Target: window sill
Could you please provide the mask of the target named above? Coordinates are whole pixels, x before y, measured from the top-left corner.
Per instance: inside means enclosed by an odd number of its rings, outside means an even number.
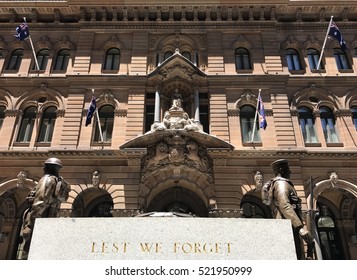
[[[35,145],[37,147],[50,147],[51,146],[51,142],[36,142]]]
[[[262,147],[262,142],[243,142],[243,146],[246,147]]]
[[[30,142],[14,142],[13,146],[16,147],[29,147],[30,146]]]
[[[111,142],[92,142],[92,146],[111,146]]]
[[[322,73],[326,73],[326,69],[322,69],[318,70],[314,69],[315,70],[311,70],[311,73],[316,73],[317,74]]]
[[[289,72],[293,75],[302,75],[306,73],[306,71],[304,70],[289,70]]]
[[[353,69],[339,69],[337,70],[341,73],[354,73]]]
[[[320,147],[323,145],[320,143],[305,143],[305,147]]]
[[[236,69],[236,73],[239,74],[249,74],[253,73],[253,69]]]
[[[102,70],[102,74],[118,74],[119,73],[119,69],[117,70]]]
[[[343,143],[326,143],[326,146],[329,147],[343,147],[344,146]]]

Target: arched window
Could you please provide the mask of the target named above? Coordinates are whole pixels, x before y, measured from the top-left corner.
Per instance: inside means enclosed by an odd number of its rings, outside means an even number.
[[[68,65],[70,57],[70,50],[68,49],[61,49],[57,54],[57,56],[52,70],[63,71],[67,70]]]
[[[25,143],[30,142],[32,135],[33,130],[36,117],[36,114],[37,108],[33,106],[26,109],[24,112],[20,126],[19,132],[17,138],[17,142],[23,142]]]
[[[236,70],[243,70],[252,69],[251,63],[250,54],[248,50],[244,48],[237,48],[235,51],[235,58]]]
[[[306,143],[317,143],[318,141],[315,128],[315,119],[310,109],[306,107],[300,107],[298,110],[298,114],[300,126],[303,136],[305,144]]]
[[[106,53],[105,61],[103,70],[119,70],[120,60],[120,50],[117,48],[110,48]]]
[[[357,106],[353,106],[352,108],[351,106],[352,120],[352,121],[354,125],[356,130],[357,130]]]
[[[38,51],[36,56],[37,58],[38,65],[39,69],[37,69],[37,66],[35,62],[33,63],[32,70],[39,70],[43,71],[46,70],[47,65],[49,56],[49,49],[43,49],[39,51]]]
[[[329,209],[324,205],[319,205],[319,214],[316,219],[317,225],[317,229],[320,241],[321,246],[321,250],[323,257],[323,259],[328,260],[340,260],[344,259],[343,249],[341,244],[339,235],[337,229],[335,225],[334,218],[330,213]]]
[[[2,126],[5,118],[5,112],[6,108],[4,106],[0,106],[0,130]]]
[[[12,54],[8,64],[6,70],[19,70],[21,63],[23,57],[24,51],[23,49],[16,49],[18,50],[14,50]]]
[[[51,142],[55,124],[56,118],[56,112],[57,108],[55,107],[49,107],[44,111],[40,125],[40,129],[38,137],[38,142],[43,143],[47,143]]]
[[[103,138],[103,142],[111,142],[113,129],[114,119],[114,107],[110,105],[105,105],[100,108],[98,112],[99,114],[100,123],[102,136]],[[94,142],[102,142],[102,141],[101,137],[97,122],[95,125]]]
[[[287,61],[288,68],[290,71],[293,70],[303,70],[301,64],[299,54],[296,49],[288,48],[285,53]]]
[[[256,109],[252,106],[248,105],[245,105],[240,108],[240,121],[242,137],[242,141],[246,143],[251,142],[261,142],[259,131],[259,127],[258,118],[256,118],[256,122],[254,126],[254,124]],[[253,135],[253,130],[254,132],[254,139],[252,139]]]
[[[330,108],[322,106],[321,108],[320,106],[320,117],[323,130],[326,143],[338,143],[339,141],[338,135],[335,126],[335,118],[333,112]]]
[[[183,56],[189,60],[191,61],[191,56],[190,52],[186,51],[185,50],[182,54],[182,56]]]
[[[340,70],[349,69],[351,68],[348,61],[346,54],[342,49],[336,48],[334,50],[334,55],[337,67]]]
[[[320,58],[320,54],[319,51],[313,48],[309,48],[308,50],[307,48],[307,53],[310,70],[317,70],[318,63]],[[319,67],[319,71],[320,69],[324,69],[324,64],[323,66],[322,60]]]
[[[164,54],[164,60],[165,60],[172,56],[173,54],[174,53],[170,51],[166,51]]]

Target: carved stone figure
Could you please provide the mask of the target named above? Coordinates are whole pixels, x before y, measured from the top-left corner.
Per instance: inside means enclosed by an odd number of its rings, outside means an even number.
[[[151,132],[158,131],[163,131],[168,129],[170,130],[183,129],[187,131],[202,131],[202,129],[195,123],[193,119],[190,119],[188,114],[183,110],[182,106],[182,102],[181,95],[176,93],[173,98],[172,105],[170,109],[164,113],[164,116],[162,122],[153,124],[151,128]]]
[[[333,186],[337,185],[338,181],[338,176],[336,172],[331,172],[330,175],[330,180]]]
[[[56,158],[50,158],[45,161],[43,171],[44,169],[44,175],[40,180],[33,190],[32,190],[27,198],[29,206],[25,211],[23,218],[23,223],[21,232],[21,236],[23,239],[24,244],[23,251],[23,258],[26,259],[30,245],[34,226],[36,218],[53,217],[57,217],[61,202],[67,201],[70,190],[70,185],[59,175],[59,171],[62,166],[62,162]]]
[[[26,180],[27,176],[27,172],[25,171],[20,171],[18,175],[17,176],[18,180],[17,182],[17,186],[24,186],[24,184]]]
[[[92,183],[93,187],[99,187],[100,182],[102,175],[99,171],[98,172],[97,170],[93,172],[92,179]]]
[[[161,164],[163,160],[168,159],[169,155],[169,149],[166,143],[164,142],[160,142],[156,145],[155,150],[155,154],[153,155],[149,155],[146,160],[146,167],[150,169],[151,168],[154,166],[160,165]]]
[[[170,109],[170,111],[173,110],[178,110],[182,111],[183,110],[182,107],[182,99],[181,94],[176,93],[176,94],[173,95],[172,105]]]
[[[299,259],[305,259],[302,241],[302,239],[305,240],[308,246],[308,252],[307,257],[312,259],[312,237],[303,222],[301,207],[301,200],[298,196],[293,184],[290,180],[290,176],[291,172],[289,166],[288,161],[284,159],[279,159],[281,160],[274,161],[271,165],[275,175],[263,188],[267,188],[271,196],[271,200],[277,209],[280,215],[284,219],[290,219],[292,224],[297,257]]]
[[[257,189],[260,189],[263,185],[263,176],[261,172],[260,171],[256,171],[255,175],[254,176],[255,185]]]

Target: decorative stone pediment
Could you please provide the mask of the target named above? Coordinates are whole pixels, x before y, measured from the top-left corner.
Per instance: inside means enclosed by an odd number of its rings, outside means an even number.
[[[149,79],[154,78],[160,77],[162,84],[169,80],[173,79],[178,80],[176,79],[181,79],[191,83],[195,82],[196,83],[205,78],[206,74],[203,72],[189,60],[186,57],[182,56],[178,50],[172,55],[172,56],[168,58],[161,64],[152,72],[148,75]]]

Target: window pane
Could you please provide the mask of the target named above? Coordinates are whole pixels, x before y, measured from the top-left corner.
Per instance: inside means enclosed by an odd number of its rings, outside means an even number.
[[[35,61],[32,69],[34,70],[45,70],[47,65],[49,54],[49,50],[47,49],[42,49],[44,50],[40,50],[37,54],[37,60],[39,68],[40,69],[37,69],[36,63]]]
[[[107,51],[105,61],[104,70],[119,70],[120,58],[120,50],[116,48],[112,48]]]
[[[20,66],[22,60],[23,54],[23,50],[21,49],[17,49],[19,50],[15,50],[12,54],[8,65],[7,70],[18,70]]]
[[[53,70],[66,70],[68,66],[70,55],[70,51],[67,49],[65,49],[58,52],[55,64]]]
[[[335,128],[335,120],[334,115],[331,109],[327,107],[321,107],[320,110],[320,117],[323,130],[326,143],[338,143],[339,141],[336,129]]]
[[[151,126],[154,122],[154,112],[155,106],[151,104],[147,104],[149,105],[146,105],[145,123],[145,132],[147,132],[151,130]]]
[[[288,68],[290,70],[302,70],[300,63],[300,60],[299,55],[297,51],[293,49],[287,49],[286,52],[286,56]]]
[[[235,56],[236,66],[236,70],[249,69],[253,68],[251,67],[250,54],[248,50],[244,48],[239,48],[235,50]]]
[[[312,113],[310,109],[306,107],[300,107],[298,110],[299,114],[299,118],[300,126],[303,136],[305,144],[306,143],[318,143],[315,128],[315,120]]]
[[[310,49],[307,50],[309,66],[311,70],[316,70],[317,68],[318,62],[320,58],[320,53],[315,49],[310,48]],[[324,69],[324,64],[323,66],[322,60],[319,67],[319,69]]]
[[[34,125],[34,124],[36,117],[36,107],[28,107],[30,108],[26,109],[23,115],[18,135],[17,140],[17,142],[30,142]]]
[[[56,108],[54,107],[48,107],[43,114],[42,120],[41,121],[38,142],[44,142],[46,143],[51,142],[55,124],[56,118]]]
[[[357,130],[357,107],[351,107],[352,117],[352,121],[354,125],[356,130]]]
[[[98,112],[99,113],[100,125],[103,138],[103,142],[111,142],[113,129],[114,119],[114,107],[113,107],[109,105],[104,105],[106,106],[101,107]],[[102,141],[99,129],[97,123],[94,123],[95,127],[94,142],[100,142]]]
[[[255,142],[259,142],[261,141],[260,137],[259,128],[259,121],[257,117],[256,120],[256,125],[254,126],[255,115],[256,111],[255,108],[249,105],[245,105],[241,107],[240,112],[240,123],[241,127],[242,141],[245,143],[250,142],[253,140]],[[252,139],[253,135],[253,129],[254,131],[254,139]]]
[[[186,51],[182,53],[182,57],[183,56],[189,60],[191,61],[191,54],[188,52]]]
[[[168,51],[164,53],[164,60],[165,60],[172,56],[174,54],[170,51]]]
[[[2,126],[5,118],[5,112],[6,108],[4,106],[0,106],[0,130]]]
[[[346,55],[344,51],[340,49],[334,49],[334,54],[336,62],[337,68],[340,70],[346,69],[350,69],[350,68]]]

